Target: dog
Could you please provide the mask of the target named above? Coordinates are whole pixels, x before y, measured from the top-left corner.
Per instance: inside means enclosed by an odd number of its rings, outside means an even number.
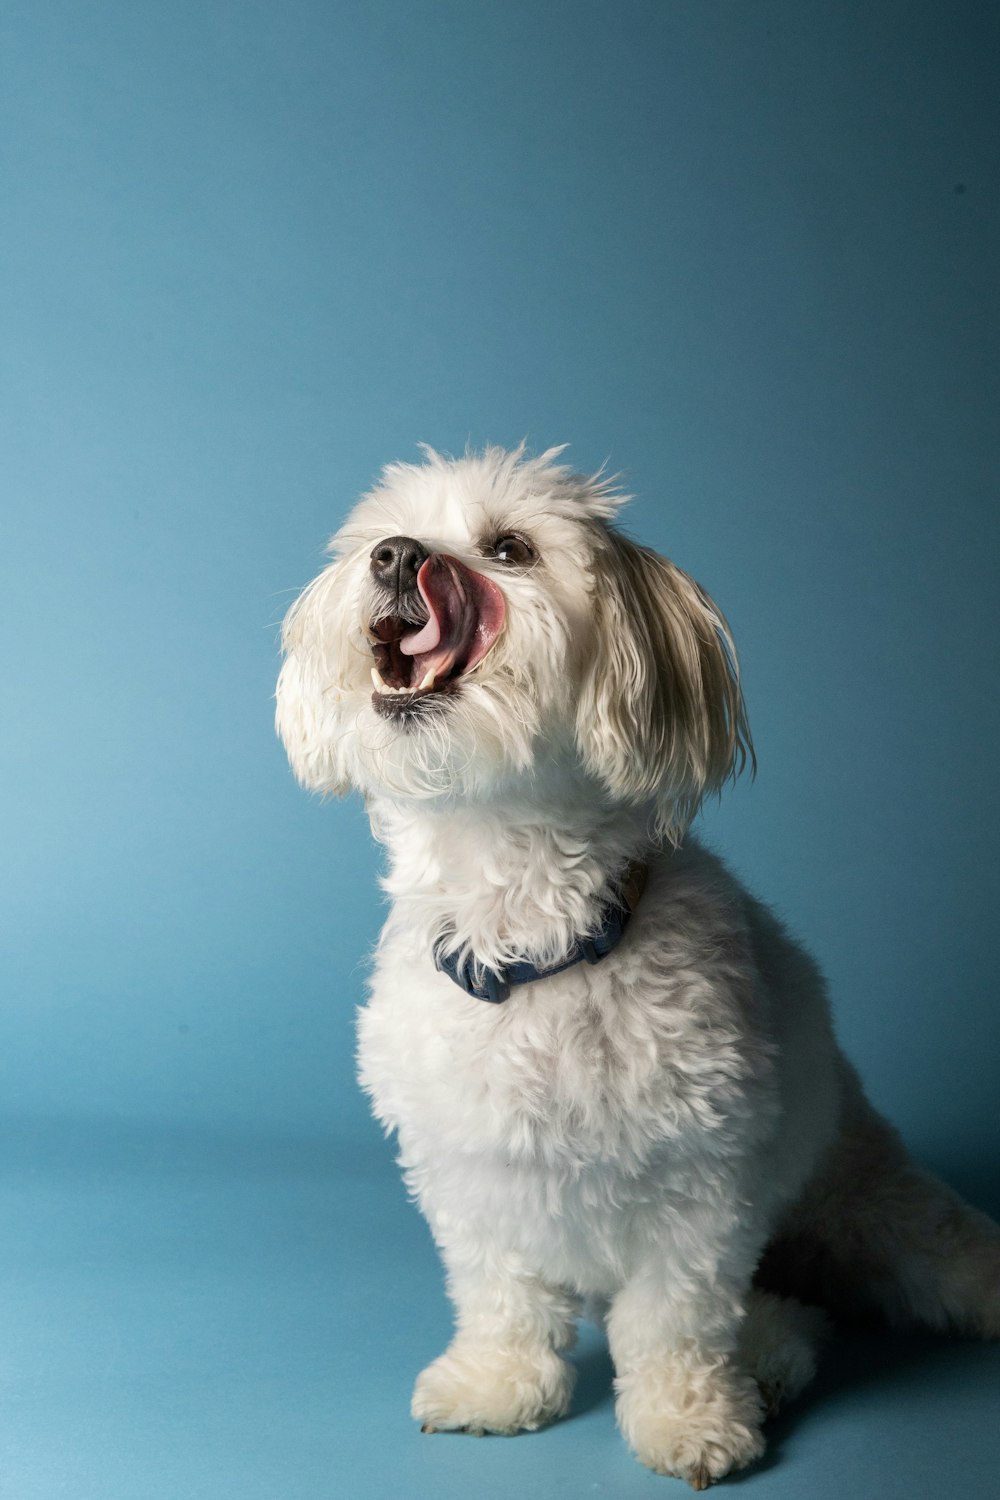
[[[617,1423],[640,1462],[701,1489],[763,1454],[762,1419],[813,1376],[825,1304],[987,1337],[1000,1337],[1000,1229],[910,1160],[896,1132],[874,1111],[833,1035],[823,980],[813,960],[688,830],[702,800],[754,762],[733,641],[725,618],[704,590],[672,562],[627,539],[615,524],[622,497],[611,479],[573,474],[557,448],[532,458],[523,447],[389,465],[334,539],[331,564],[302,592],[284,621],[276,723],[298,781],[319,793],[361,792],[388,860],[389,915],[376,950],[369,1002],[359,1012],[359,1075],[379,1122],[398,1137],[401,1168],[440,1248],[457,1325],[449,1348],[417,1377],[411,1412],[424,1429],[506,1433],[535,1429],[568,1412],[573,1372],[564,1357],[582,1309],[603,1320],[615,1369]]]

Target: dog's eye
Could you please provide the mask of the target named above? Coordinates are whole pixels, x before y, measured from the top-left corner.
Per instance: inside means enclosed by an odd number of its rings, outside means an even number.
[[[532,545],[523,537],[516,534],[507,534],[497,539],[489,549],[496,560],[509,565],[525,567],[533,563],[537,555]]]

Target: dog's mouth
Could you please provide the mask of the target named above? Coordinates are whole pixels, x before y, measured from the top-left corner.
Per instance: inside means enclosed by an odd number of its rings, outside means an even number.
[[[375,618],[368,627],[375,661],[372,670],[374,708],[384,716],[395,716],[436,695],[448,693],[481,662],[499,637],[505,618],[504,595],[490,579],[471,570],[451,555],[435,553],[426,558],[416,575],[417,592],[427,614],[421,623],[394,613]]]

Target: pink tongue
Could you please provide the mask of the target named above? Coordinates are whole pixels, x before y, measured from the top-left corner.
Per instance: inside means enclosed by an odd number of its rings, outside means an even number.
[[[422,565],[417,576],[418,589],[429,611],[429,618],[420,630],[403,637],[399,642],[401,651],[415,659],[416,671],[414,682],[420,682],[432,668],[436,676],[443,677],[457,665],[463,673],[472,669],[486,654],[497,639],[504,621],[505,607],[503,593],[490,579],[469,569],[456,558],[446,554],[432,554]]]
[[[431,614],[420,631],[402,637],[400,641],[400,649],[405,653],[412,656],[433,650],[439,645],[441,637],[441,624],[432,607]],[[421,588],[421,593],[427,603],[426,592]]]

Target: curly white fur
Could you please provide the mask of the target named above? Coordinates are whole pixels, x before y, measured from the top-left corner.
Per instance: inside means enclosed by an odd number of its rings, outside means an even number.
[[[566,1412],[571,1370],[563,1359],[583,1297],[605,1304],[621,1429],[641,1461],[700,1487],[759,1457],[764,1406],[801,1389],[813,1373],[818,1317],[776,1287],[874,1305],[891,1316],[1000,1335],[1000,1233],[908,1160],[894,1132],[871,1109],[832,1035],[822,979],[811,959],[685,830],[696,808],[751,754],[729,630],[711,599],[673,564],[626,540],[612,525],[619,498],[609,482],[572,475],[554,450],[536,459],[492,449],[478,456],[389,467],[334,540],[335,559],[294,605],[286,622],[276,721],[298,778],[324,793],[360,789],[388,855],[392,908],[379,945],[369,1003],[360,1013],[360,1075],[379,1119],[398,1135],[402,1168],[441,1249],[458,1324],[452,1346],[417,1379],[412,1412],[426,1427],[508,1432],[536,1427]],[[372,547],[402,534],[491,578],[504,591],[506,624],[493,649],[431,714],[390,720],[376,712],[371,691]],[[469,997],[433,965],[437,941],[494,969],[526,957],[542,967],[558,962],[593,922],[628,860],[649,862],[648,885],[622,942],[608,957],[520,987],[499,1007]],[[490,557],[490,539],[507,531],[529,537],[538,560],[520,570]]]

